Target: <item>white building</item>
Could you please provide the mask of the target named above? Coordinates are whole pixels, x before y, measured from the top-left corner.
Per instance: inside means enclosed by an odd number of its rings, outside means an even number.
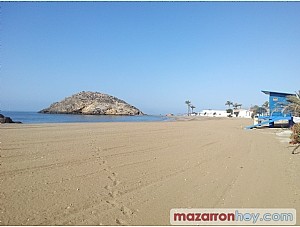
[[[205,110],[201,110],[203,111],[199,112],[199,116],[215,117],[227,117],[231,114],[228,113],[224,110],[217,110],[207,109]]]
[[[225,110],[220,110],[204,109],[206,110],[202,110],[198,115],[200,116],[213,117],[229,117],[231,115],[232,117],[245,118],[251,118],[252,111],[244,109],[234,109],[232,115]]]
[[[253,112],[253,111],[248,110],[244,109],[234,109],[233,112],[233,117],[246,118],[251,118],[251,116]]]

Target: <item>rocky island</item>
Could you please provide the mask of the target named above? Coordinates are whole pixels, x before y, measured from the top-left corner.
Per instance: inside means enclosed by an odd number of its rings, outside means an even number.
[[[52,104],[47,108],[40,111],[38,113],[67,114],[72,114],[95,115],[144,115],[140,110],[124,101],[113,96],[97,92],[83,91],[66,98],[60,102],[56,102]]]

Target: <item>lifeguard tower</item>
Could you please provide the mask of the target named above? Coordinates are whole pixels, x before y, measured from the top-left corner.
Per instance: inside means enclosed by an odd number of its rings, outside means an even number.
[[[288,105],[287,96],[294,96],[295,94],[286,93],[270,91],[261,91],[264,93],[268,95],[269,95],[269,115],[267,116],[258,116],[258,123],[255,124],[250,126],[246,127],[246,129],[250,129],[262,126],[267,125],[271,128],[273,128],[276,121],[277,122],[287,121],[290,127],[293,125],[293,118],[291,112],[287,111],[285,107]]]

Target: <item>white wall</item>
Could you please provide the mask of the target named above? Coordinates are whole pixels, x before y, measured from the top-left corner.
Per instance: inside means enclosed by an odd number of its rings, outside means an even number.
[[[251,118],[251,113],[252,115],[253,111],[251,111],[244,109],[239,109],[239,111],[238,109],[239,113],[237,117],[242,118]],[[233,117],[236,117],[235,113],[234,115],[233,113]]]
[[[199,113],[200,116],[215,117],[227,117],[231,114],[228,113],[224,110],[212,110],[206,109],[208,110],[203,110],[200,112]],[[237,117],[242,118],[251,118],[252,111],[247,110],[243,109],[239,109],[235,111],[238,111],[239,113]],[[233,113],[232,117],[236,117],[235,113],[234,115]]]
[[[229,115],[226,111],[220,110],[202,110],[199,114],[200,116],[215,117],[227,117]]]

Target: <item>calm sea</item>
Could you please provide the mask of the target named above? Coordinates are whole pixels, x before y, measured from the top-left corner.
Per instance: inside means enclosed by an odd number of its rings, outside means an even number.
[[[161,116],[150,115],[138,116],[119,116],[97,115],[82,115],[60,114],[42,114],[34,112],[29,112],[7,111],[1,111],[0,113],[7,117],[11,117],[13,121],[20,121],[23,123],[65,123],[88,122],[142,122],[165,121],[170,121],[169,117]]]

